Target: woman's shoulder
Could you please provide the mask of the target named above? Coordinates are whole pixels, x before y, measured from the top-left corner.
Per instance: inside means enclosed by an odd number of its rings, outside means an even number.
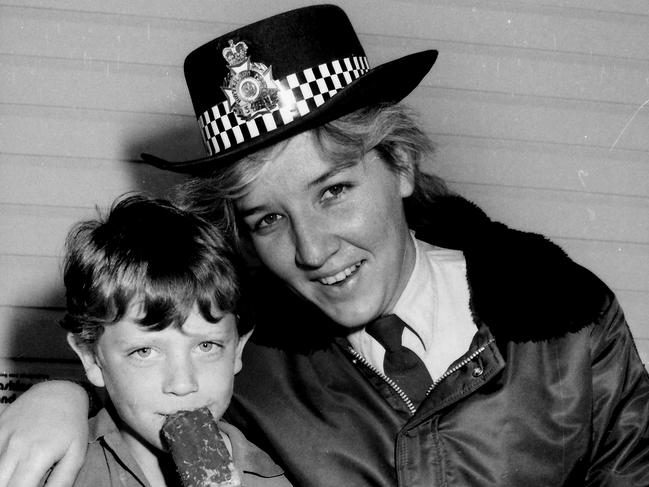
[[[466,260],[472,310],[477,317],[489,325],[496,335],[509,341],[543,340],[577,331],[598,321],[603,309],[614,299],[613,293],[594,273],[573,261],[560,247],[543,235],[514,229],[491,219],[476,205],[458,196],[441,197],[429,207],[429,227],[417,232],[417,236],[435,245],[462,250]]]

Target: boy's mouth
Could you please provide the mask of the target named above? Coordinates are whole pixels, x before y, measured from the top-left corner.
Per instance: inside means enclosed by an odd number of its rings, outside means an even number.
[[[190,413],[204,408],[209,410],[208,406],[188,406],[190,407],[186,407],[169,412],[159,412],[158,414],[166,418],[180,414],[185,413]]]

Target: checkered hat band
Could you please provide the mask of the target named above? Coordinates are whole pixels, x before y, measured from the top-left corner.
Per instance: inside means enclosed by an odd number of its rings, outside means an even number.
[[[351,57],[322,64],[314,68],[310,68],[298,73],[291,74],[282,79],[274,81],[279,91],[279,105],[266,113],[261,114],[249,120],[244,120],[236,115],[228,102],[222,102],[204,112],[198,119],[199,125],[210,156],[286,125],[308,114],[324,104],[340,90],[369,71],[368,59],[364,57]]]

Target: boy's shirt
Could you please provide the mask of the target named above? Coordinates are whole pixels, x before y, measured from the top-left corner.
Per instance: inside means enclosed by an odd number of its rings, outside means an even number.
[[[106,409],[102,409],[90,421],[89,443],[85,461],[73,487],[151,487],[129,450],[112,418]],[[238,429],[220,420],[217,425],[230,439],[234,465],[240,471],[244,487],[291,487],[281,468],[263,451],[248,441]]]

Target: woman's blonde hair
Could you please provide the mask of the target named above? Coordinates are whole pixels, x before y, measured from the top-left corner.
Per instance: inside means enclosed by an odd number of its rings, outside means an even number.
[[[412,208],[424,207],[436,198],[449,192],[443,179],[423,172],[420,167],[433,158],[434,147],[430,139],[420,128],[413,113],[402,104],[393,104],[363,108],[311,130],[316,147],[324,159],[330,161],[333,165],[344,164],[361,159],[364,154],[374,149],[390,169],[397,172],[414,171],[415,189],[406,206],[407,219],[415,218]],[[245,194],[249,186],[257,177],[276,151],[289,143],[285,141],[258,151],[216,171],[211,176],[194,178],[179,187],[177,193],[177,201],[179,205],[196,213],[214,223],[240,247],[245,235],[236,211],[235,201]]]

